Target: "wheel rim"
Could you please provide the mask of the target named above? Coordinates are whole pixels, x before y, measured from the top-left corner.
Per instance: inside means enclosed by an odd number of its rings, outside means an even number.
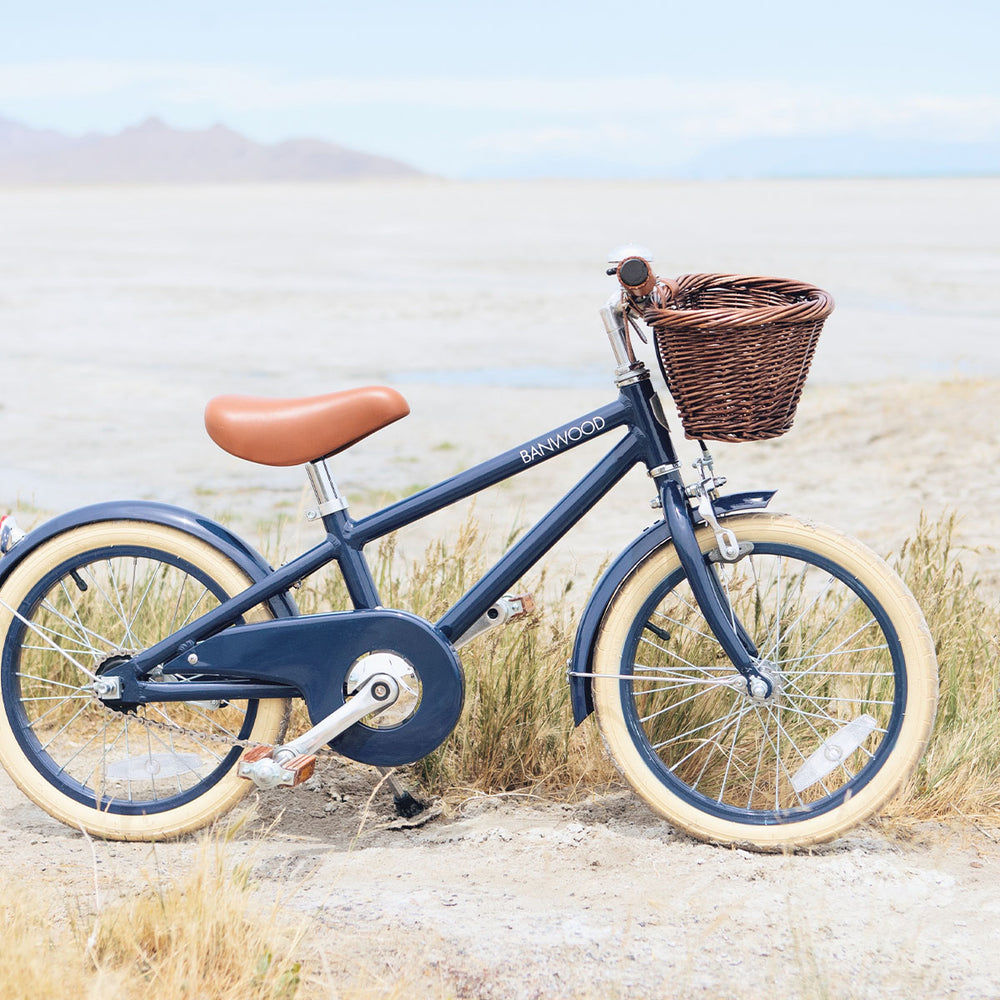
[[[114,545],[89,551],[62,562],[34,584],[19,606],[4,649],[2,668],[3,699],[12,732],[32,765],[58,791],[87,806],[120,815],[142,815],[173,810],[202,795],[230,772],[242,750],[231,742],[248,738],[257,715],[257,702],[224,703],[216,707],[201,703],[173,702],[138,706],[132,714],[102,707],[87,689],[94,676],[210,610],[229,595],[207,573],[180,557],[148,547]],[[170,731],[170,724],[216,736],[217,740]]]
[[[741,562],[719,568],[720,584],[759,649],[763,673],[771,679],[777,693],[767,700],[753,699],[701,617],[681,570],[676,570],[651,594],[634,620],[623,651],[619,694],[631,739],[649,767],[674,793],[701,811],[729,821],[760,826],[816,817],[843,804],[874,777],[893,749],[903,721],[907,681],[900,642],[884,608],[856,577],[823,556],[790,545],[760,542]]]

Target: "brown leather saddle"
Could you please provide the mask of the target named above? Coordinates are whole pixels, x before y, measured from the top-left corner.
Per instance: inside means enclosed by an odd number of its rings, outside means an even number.
[[[399,392],[387,386],[368,386],[323,395],[291,399],[275,399],[237,395],[221,395],[210,400],[205,409],[205,427],[215,443],[233,455],[257,463],[274,466],[290,466],[316,461],[344,450],[363,438],[408,414],[409,405]]]

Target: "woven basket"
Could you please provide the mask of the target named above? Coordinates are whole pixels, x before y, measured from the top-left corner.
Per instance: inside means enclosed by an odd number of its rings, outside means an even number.
[[[777,437],[790,429],[823,323],[833,309],[833,298],[814,286],[778,278],[717,274],[690,274],[673,281],[661,279],[644,312],[644,320],[653,328],[659,362],[688,438],[743,442]]]

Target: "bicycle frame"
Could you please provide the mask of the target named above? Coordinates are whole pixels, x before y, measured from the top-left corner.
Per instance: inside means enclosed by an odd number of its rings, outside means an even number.
[[[667,429],[654,424],[649,404],[654,392],[647,376],[622,389],[619,399],[524,444],[356,521],[343,509],[322,516],[326,535],[322,542],[184,628],[135,656],[131,662],[136,675],[143,675],[190,646],[238,621],[246,611],[287,591],[294,584],[332,562],[338,562],[355,610],[380,608],[380,599],[363,549],[368,543],[604,434],[628,426],[627,434],[435,624],[448,640],[456,640],[641,460],[651,468],[678,465]],[[184,697],[196,697],[189,684]]]
[[[249,609],[282,596],[291,586],[329,563],[338,562],[355,610],[381,608],[379,595],[363,550],[368,543],[578,446],[620,428],[628,428],[621,440],[546,514],[442,616],[435,626],[452,644],[640,461],[657,483],[667,523],[709,621],[737,669],[749,678],[758,676],[751,662],[756,652],[729,613],[694,538],[694,528],[669,430],[655,416],[657,404],[648,371],[639,364],[621,382],[619,399],[479,465],[355,521],[342,508],[322,515],[327,537],[313,549],[276,570],[194,622],[133,657],[123,675],[122,699],[131,702],[164,701],[219,697],[220,681],[189,680],[183,687],[141,678],[234,623]],[[289,696],[299,693],[259,677],[251,682],[226,682],[228,698]],[[763,506],[762,494],[754,494],[744,506]]]

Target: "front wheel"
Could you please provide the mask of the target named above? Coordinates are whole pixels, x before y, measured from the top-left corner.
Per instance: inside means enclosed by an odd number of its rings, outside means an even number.
[[[711,633],[695,601],[673,545],[668,542],[645,557],[624,582],[605,613],[593,658],[593,694],[598,723],[612,758],[641,797],[670,822],[704,840],[769,848],[805,846],[832,839],[873,813],[894,794],[919,761],[931,731],[937,702],[937,668],[932,641],[918,605],[890,567],[858,542],[830,529],[777,514],[753,513],[727,518],[725,524],[752,550],[734,563],[712,563],[732,612],[758,648],[759,669],[773,684],[769,697],[754,697]],[[703,553],[716,548],[715,535],[705,527],[696,535]]]
[[[0,761],[16,783],[36,804],[67,824],[108,839],[152,840],[175,836],[202,826],[235,804],[250,786],[234,773],[241,751],[238,742],[273,743],[283,735],[288,711],[287,700],[233,701],[178,701],[114,708],[95,697],[92,684],[102,673],[196,619],[253,582],[232,560],[204,541],[173,528],[147,522],[115,521],[78,526],[45,542],[23,559],[0,588],[0,636],[6,636],[0,655]],[[246,622],[272,617],[266,607],[260,605],[244,615]]]

